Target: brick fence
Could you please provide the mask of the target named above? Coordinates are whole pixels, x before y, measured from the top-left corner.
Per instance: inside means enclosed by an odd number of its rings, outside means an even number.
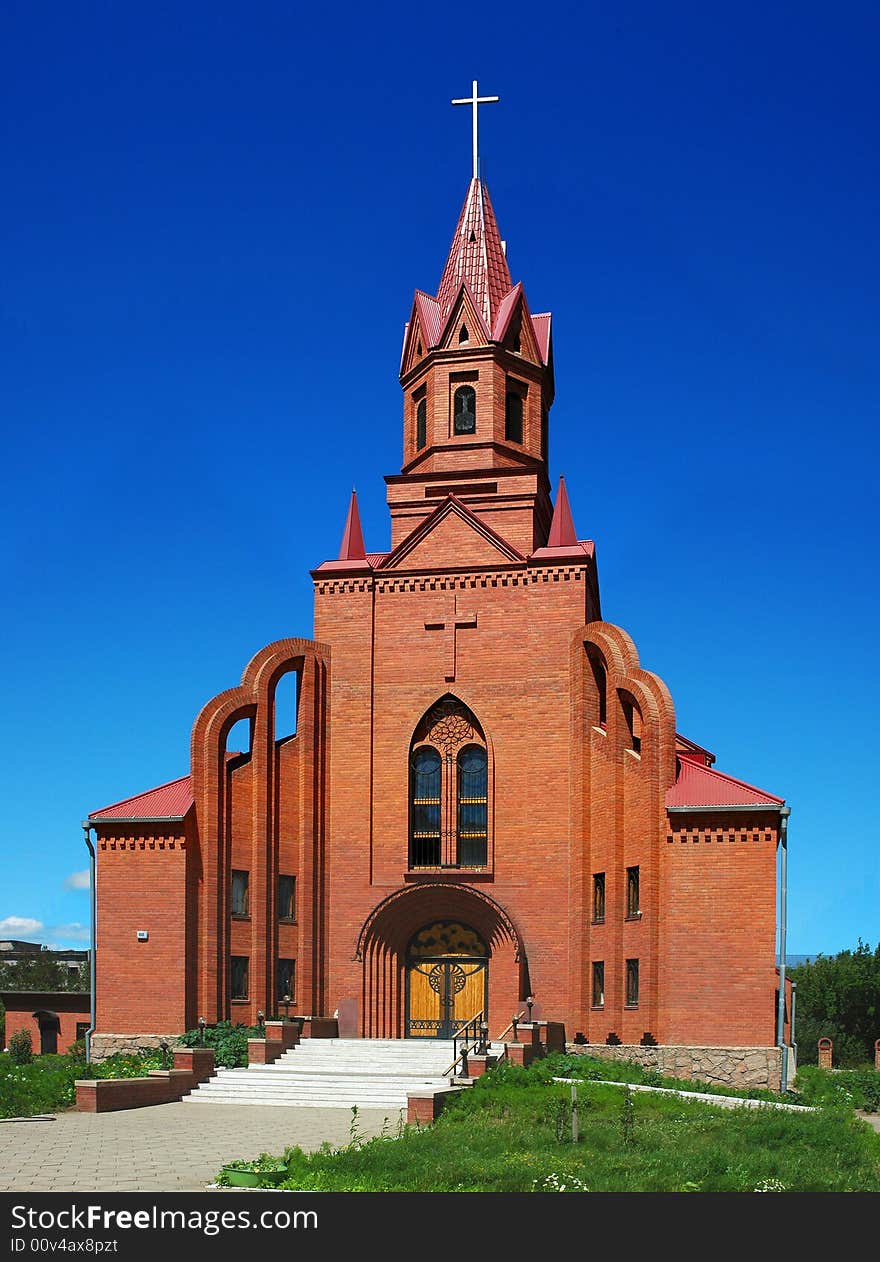
[[[174,1051],[174,1069],[152,1071],[143,1078],[99,1079],[77,1080],[76,1085],[76,1109],[83,1112],[100,1113],[150,1106],[179,1100],[201,1082],[211,1077],[214,1071],[214,1052],[208,1048],[194,1048]]]

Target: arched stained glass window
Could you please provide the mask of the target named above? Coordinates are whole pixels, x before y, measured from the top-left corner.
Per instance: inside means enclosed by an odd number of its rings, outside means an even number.
[[[410,812],[411,860],[412,866],[438,866],[440,862],[441,784],[441,755],[436,749],[422,747],[416,750],[411,759]]]
[[[417,449],[423,448],[426,444],[427,416],[426,399],[422,398],[418,403],[416,409],[416,445]]]
[[[453,412],[453,430],[455,434],[470,434],[476,432],[476,396],[474,388],[470,386],[462,386],[455,390]]]
[[[484,748],[477,746],[468,746],[458,755],[458,819],[459,863],[463,866],[481,866],[487,863],[487,816],[488,794],[487,754]]]

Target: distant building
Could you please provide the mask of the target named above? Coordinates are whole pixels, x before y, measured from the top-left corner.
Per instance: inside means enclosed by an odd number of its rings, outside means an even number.
[[[60,991],[26,991],[0,990],[0,999],[5,1009],[5,1024],[4,1045],[8,1048],[10,1037],[20,1029],[31,1031],[34,1054],[65,1053],[75,1041],[84,1039],[89,1025],[90,996],[88,992]]]
[[[3,938],[0,942],[0,965],[15,964],[24,961],[31,961],[38,957],[42,959],[49,959],[68,970],[71,975],[78,974],[83,964],[89,960],[89,950],[61,949],[51,949],[39,943]]]

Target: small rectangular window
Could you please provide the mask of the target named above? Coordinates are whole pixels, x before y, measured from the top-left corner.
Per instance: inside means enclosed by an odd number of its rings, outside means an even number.
[[[279,1003],[292,1003],[296,1002],[295,977],[295,959],[278,959],[277,964],[277,981],[278,989],[277,998]]]
[[[249,962],[249,957],[232,956],[230,963],[230,994],[232,1000],[247,1000],[249,996],[248,982]]]
[[[605,872],[593,874],[592,922],[596,924],[603,923],[605,919]]]
[[[77,1022],[75,1028],[75,1037],[76,1041],[84,1040],[89,1027],[89,1022]]]
[[[284,921],[292,921],[296,920],[295,890],[296,878],[291,875],[280,875],[278,879],[278,919]]]
[[[637,1006],[639,1002],[639,959],[626,959],[626,1006],[631,1007]]]
[[[639,866],[627,867],[626,902],[626,914],[630,919],[640,916],[640,883]]]
[[[594,961],[592,965],[592,998],[591,1002],[593,1007],[604,1007],[604,961]]]
[[[244,917],[249,916],[249,875],[248,871],[232,870],[232,895],[231,910],[233,916]]]

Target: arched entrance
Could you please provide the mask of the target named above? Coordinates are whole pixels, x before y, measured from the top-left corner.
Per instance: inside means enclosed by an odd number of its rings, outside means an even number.
[[[458,921],[440,920],[423,927],[410,941],[406,957],[406,1003],[405,1036],[413,1038],[451,1038],[474,1017],[488,1021],[488,948],[478,932]]]
[[[357,940],[355,957],[362,965],[360,1032],[364,1038],[439,1037],[443,1021],[468,1021],[483,1009],[499,1031],[505,1023],[502,1014],[515,1011],[517,1002],[529,992],[528,968],[522,939],[509,913],[484,889],[454,881],[430,879],[396,889],[373,908],[363,924]],[[431,1022],[433,1027],[411,1027],[410,1022]]]

